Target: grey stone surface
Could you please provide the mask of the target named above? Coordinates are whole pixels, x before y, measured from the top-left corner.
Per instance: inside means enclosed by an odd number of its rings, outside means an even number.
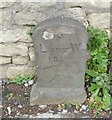
[[[19,41],[20,42],[31,43],[32,41],[32,40],[28,35],[27,33],[30,28],[26,27],[20,27],[22,28],[17,27],[13,27],[9,30],[4,30],[0,31],[0,43],[15,43]]]
[[[35,60],[34,49],[35,48],[31,47],[29,49],[29,56],[31,61],[34,61]]]
[[[34,67],[30,67],[23,65],[19,66],[9,66],[6,73],[7,77],[8,78],[12,78],[18,74],[34,74],[35,70],[35,68]]]
[[[35,14],[31,12],[27,12],[23,11],[21,12],[19,12],[15,14],[15,19],[14,17],[15,23],[15,24],[22,25],[35,25],[39,22],[43,20],[41,19],[44,19],[46,16],[45,15],[41,13]]]
[[[11,58],[3,57],[0,56],[0,65],[7,64],[11,63]]]
[[[3,56],[17,56],[15,55],[27,56],[28,54],[28,46],[27,48],[26,44],[22,43],[18,44],[11,44],[3,45],[5,44],[0,44],[0,55]]]
[[[5,8],[9,7],[15,3],[11,2],[0,2],[0,8]]]
[[[13,57],[13,63],[17,65],[20,65],[27,64],[29,60],[28,57],[16,56],[17,57]]]
[[[88,20],[90,24],[91,25],[98,28],[104,28],[102,29],[106,28],[106,29],[110,28],[110,13],[95,13],[88,15]]]
[[[77,19],[77,20],[82,22],[85,26],[87,26],[87,22],[85,18],[86,18],[86,14],[84,12],[81,8],[68,8],[66,5],[66,3],[61,2],[63,3],[59,2],[58,3],[52,6],[50,6],[46,8],[39,10],[46,15],[46,18],[42,19],[44,20],[49,18],[61,16],[68,17],[75,19]]]
[[[81,22],[78,21],[71,18],[64,17],[60,16],[62,17],[58,17],[52,18],[40,23],[35,30],[33,34],[34,43],[36,60],[37,64],[37,82],[33,87],[31,92],[30,101],[31,105],[38,104],[52,104],[64,102],[71,102],[73,101],[84,102],[86,95],[84,88],[84,81],[86,66],[86,46],[88,38],[87,32],[85,27],[83,26]]]
[[[2,27],[2,28],[6,28],[10,26],[11,24],[11,18],[12,16],[10,8],[7,12],[7,10],[0,10],[0,11],[2,14],[0,24]],[[0,29],[1,29],[1,28],[0,27]]]
[[[0,106],[1,108],[2,100],[2,83],[0,83]]]
[[[7,78],[6,72],[8,68],[8,65],[0,65],[0,77],[1,79],[6,78]]]

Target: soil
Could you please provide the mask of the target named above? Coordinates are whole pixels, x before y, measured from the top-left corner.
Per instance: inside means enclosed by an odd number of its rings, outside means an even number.
[[[57,104],[53,105],[47,105],[47,107],[43,109],[39,107],[39,105],[30,106],[30,100],[29,102],[30,94],[30,93],[32,86],[25,87],[24,85],[10,84],[5,83],[4,85],[3,83],[2,96],[2,102],[3,108],[2,112],[3,110],[2,116],[3,114],[3,118],[15,118],[15,116],[24,115],[22,116],[26,115],[28,116],[33,115],[37,115],[37,113],[46,113],[50,110],[54,111],[53,112],[53,114],[57,114],[59,112],[57,108],[58,106]],[[68,117],[70,117],[71,114],[73,119],[73,115],[74,116],[78,118],[80,118],[84,117],[82,118],[89,116],[91,118],[97,118],[95,117],[104,118],[108,118],[109,116],[110,111],[108,112],[103,112],[99,114],[101,115],[98,115],[91,110],[85,111],[80,109],[78,110],[76,108],[72,107],[69,107],[65,109],[68,111],[69,115]],[[8,113],[8,109],[6,108],[10,107],[11,110],[11,114]],[[74,113],[75,109],[78,112]]]

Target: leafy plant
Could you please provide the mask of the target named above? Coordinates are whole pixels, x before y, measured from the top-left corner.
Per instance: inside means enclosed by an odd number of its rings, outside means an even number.
[[[110,102],[111,98],[110,93],[111,93],[110,89],[110,85],[112,85],[111,80],[110,82],[110,77],[107,73],[107,66],[109,63],[108,59],[109,49],[108,47],[109,39],[107,32],[99,29],[97,29],[91,26],[88,27],[88,32],[90,36],[90,39],[88,43],[88,51],[89,51],[91,56],[91,60],[87,62],[87,65],[88,67],[86,71],[86,83],[89,85],[88,92],[91,93],[91,97],[89,105],[90,110],[91,109],[95,109],[97,113],[103,110],[107,111],[108,110],[110,109]]]
[[[26,74],[24,75],[18,75],[13,78],[14,79],[9,80],[9,83],[13,83],[20,84],[18,85],[24,84],[33,79],[34,75],[30,74]]]

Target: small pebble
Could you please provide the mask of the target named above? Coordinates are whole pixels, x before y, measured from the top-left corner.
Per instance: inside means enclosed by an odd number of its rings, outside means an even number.
[[[17,112],[17,115],[20,115],[20,112]]]
[[[18,105],[19,103],[16,101],[13,102],[14,105]]]
[[[82,105],[82,109],[85,110],[86,110],[88,106],[86,105]]]
[[[74,113],[78,113],[78,111],[74,110]]]
[[[84,111],[84,114],[86,114],[86,111]]]
[[[24,107],[22,105],[18,105],[18,108],[22,109],[20,108]]]
[[[28,87],[28,83],[25,83],[24,86],[27,87]]]
[[[9,116],[11,113],[11,107],[7,107],[8,112]]]
[[[49,113],[54,113],[54,111],[53,110],[49,110]]]
[[[23,116],[23,119],[25,116],[25,118],[29,116],[30,115],[25,114],[21,116]]]
[[[28,93],[24,93],[25,98],[26,97],[29,97]]]
[[[2,80],[0,80],[0,85],[2,85]]]
[[[37,113],[37,116],[41,114],[39,113]]]
[[[81,113],[82,109],[81,107],[79,111],[80,111]]]
[[[64,109],[62,112],[63,114],[64,112],[64,114],[68,112],[69,111]]]
[[[35,80],[32,80],[28,81],[28,83],[29,85],[33,85],[34,81]]]
[[[39,107],[42,109],[44,109],[48,106],[46,105],[39,105]]]

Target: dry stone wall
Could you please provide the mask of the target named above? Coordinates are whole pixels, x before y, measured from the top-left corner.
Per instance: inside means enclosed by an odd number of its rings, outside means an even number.
[[[92,0],[88,0],[88,2],[75,2],[73,3],[69,2],[62,4],[57,4],[54,2],[48,3],[28,2],[0,2],[0,11],[1,15],[0,24],[0,78],[10,78],[16,75],[17,74],[31,73],[36,70],[35,69],[35,57],[34,53],[33,42],[31,38],[27,33],[30,30],[31,26],[36,25],[40,22],[46,19],[54,16],[63,15],[77,19],[82,22],[83,22],[86,27],[89,24],[99,28],[107,29],[109,33],[110,29],[110,2],[101,2],[101,0]]]

